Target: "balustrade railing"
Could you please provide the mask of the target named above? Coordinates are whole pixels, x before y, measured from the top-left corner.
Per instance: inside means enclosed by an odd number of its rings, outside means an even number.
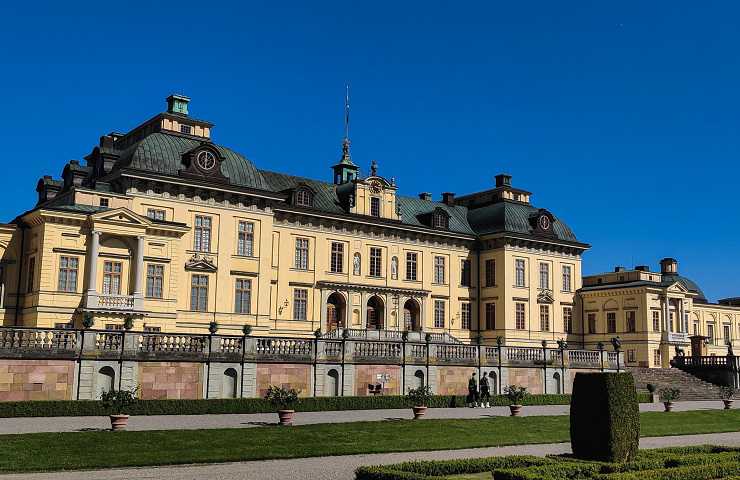
[[[541,362],[543,361],[543,349],[526,347],[506,347],[505,351],[506,353],[506,359],[510,361],[530,363]]]
[[[257,338],[256,352],[258,356],[265,356],[302,357],[311,356],[313,351],[312,347],[313,341],[302,339],[288,339],[278,338],[274,339],[262,338]]]
[[[220,337],[220,341],[219,352],[223,354],[241,354],[243,350],[244,337]]]
[[[465,345],[456,345],[440,344],[436,346],[437,356],[438,360],[451,361],[458,360],[466,362],[477,361],[478,353],[477,347]]]
[[[69,330],[49,329],[25,329],[3,328],[0,331],[0,349],[9,350],[42,350],[40,351],[52,350],[75,351],[77,348],[77,332]]]
[[[325,356],[335,358],[341,357],[342,351],[342,342],[334,341],[327,341],[323,343]]]
[[[485,357],[486,362],[490,364],[495,363],[499,363],[500,361],[499,348],[497,347],[486,346],[484,351]]]
[[[98,295],[98,304],[100,307],[114,309],[129,309],[129,310],[134,308],[134,297],[130,295],[99,294]]]
[[[95,337],[95,349],[103,351],[119,351],[122,346],[122,340],[123,336],[121,333],[113,332],[96,332]]]
[[[410,356],[417,359],[421,359],[426,358],[427,354],[427,346],[423,344],[410,344]]]
[[[204,335],[175,335],[147,333],[139,335],[138,350],[143,352],[154,353],[158,352],[179,353],[202,353],[206,351],[207,347],[208,337]]]
[[[402,344],[395,342],[358,342],[354,342],[353,356],[361,358],[388,359],[397,359],[401,357],[402,351]]]
[[[568,350],[568,361],[571,366],[598,367],[601,365],[601,352],[597,351],[577,350]]]

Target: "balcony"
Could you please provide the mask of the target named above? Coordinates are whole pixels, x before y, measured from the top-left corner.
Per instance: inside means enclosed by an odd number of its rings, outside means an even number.
[[[85,292],[85,308],[88,310],[108,312],[122,312],[139,311],[143,310],[143,298],[136,295],[104,294],[92,291]]]
[[[664,340],[668,343],[675,344],[677,343],[686,344],[690,343],[689,334],[685,332],[664,332]]]

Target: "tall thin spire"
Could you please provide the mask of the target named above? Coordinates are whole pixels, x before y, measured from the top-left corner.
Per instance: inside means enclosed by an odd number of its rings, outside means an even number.
[[[350,148],[351,143],[349,137],[350,114],[349,91],[349,86],[350,85],[346,84],[345,106],[344,125],[344,138],[342,144],[342,156],[341,163],[346,163],[353,164],[351,159]]]

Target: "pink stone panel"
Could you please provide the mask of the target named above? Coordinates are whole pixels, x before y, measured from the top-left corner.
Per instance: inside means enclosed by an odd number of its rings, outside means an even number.
[[[543,376],[543,372],[541,369],[527,368],[510,368],[508,372],[508,385],[517,385],[526,387],[528,392],[532,394],[540,394],[544,393]]]
[[[436,393],[439,395],[467,395],[468,391],[468,383],[470,378],[473,373],[477,373],[477,368],[469,367],[443,366],[437,366],[437,389]]]
[[[0,401],[54,400],[68,400],[73,398],[73,383],[75,362],[67,360],[34,360],[11,359],[7,360],[0,360]]]
[[[381,384],[383,395],[401,395],[401,370],[400,366],[388,365],[389,366],[367,365],[355,365],[355,394],[359,396],[365,396],[369,395],[369,385]]]
[[[142,399],[201,399],[203,390],[203,365],[195,362],[144,362],[139,364],[140,395]]]
[[[293,388],[299,391],[300,397],[312,396],[311,385],[311,369],[310,365],[295,364],[261,364],[257,366],[257,393],[259,397],[264,397],[270,385]]]

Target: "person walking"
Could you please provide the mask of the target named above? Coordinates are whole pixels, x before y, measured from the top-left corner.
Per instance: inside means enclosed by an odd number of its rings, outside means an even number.
[[[488,380],[486,372],[483,373],[480,379],[480,406],[484,408],[490,408],[490,389]]]
[[[478,407],[478,391],[476,377],[476,373],[473,373],[469,379],[468,388],[468,393],[467,402],[469,407],[474,408]]]

